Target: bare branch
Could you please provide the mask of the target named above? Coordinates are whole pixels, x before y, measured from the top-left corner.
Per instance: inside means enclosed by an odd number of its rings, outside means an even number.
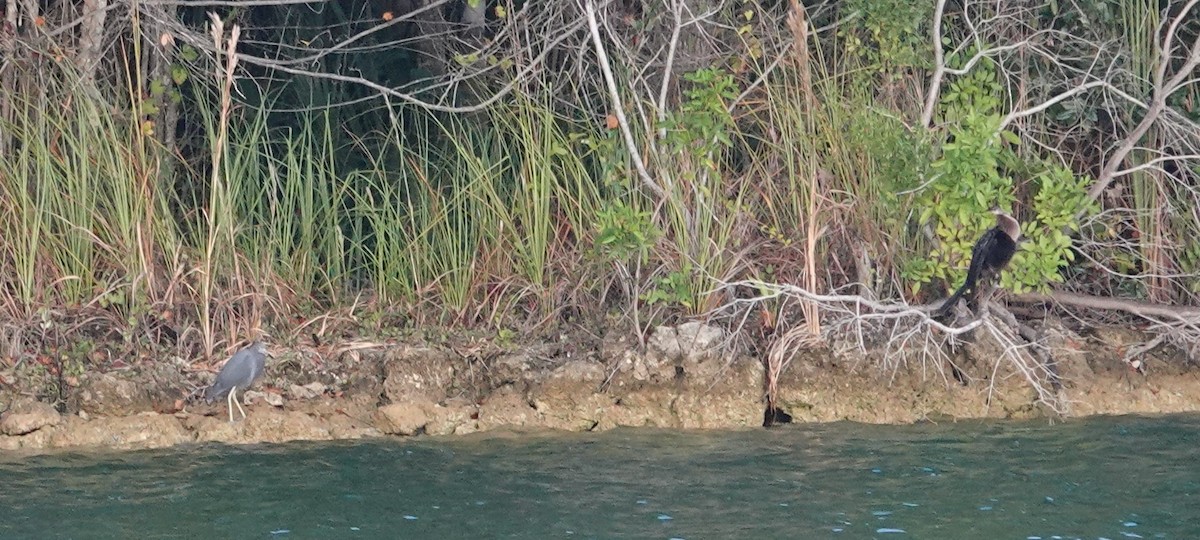
[[[1054,292],[1049,294],[1031,293],[1016,295],[1014,299],[1021,302],[1034,303],[1051,302],[1093,309],[1110,310],[1120,311],[1144,317],[1164,317],[1188,324],[1200,324],[1200,308],[1188,306],[1177,307],[1125,299],[1098,297],[1066,292]]]
[[[872,300],[859,295],[817,294],[795,285],[771,283],[755,280],[743,280],[734,282],[723,282],[720,289],[746,288],[763,292],[759,296],[751,298],[736,298],[715,311],[756,303],[766,300],[787,297],[802,299],[820,304],[825,311],[853,315],[864,320],[879,319],[894,319],[914,317],[921,323],[926,324],[947,334],[956,335],[968,332],[979,326],[979,320],[960,327],[953,327],[945,325],[930,316],[937,306],[933,304],[925,306],[915,306],[903,303],[888,303]]]
[[[624,141],[627,149],[644,186],[656,195],[661,200],[666,199],[666,192],[651,177],[645,166],[635,141],[621,102],[620,96],[607,54],[600,34],[593,0],[583,0],[586,19],[590,32],[600,68],[605,80],[613,107],[613,114],[617,117]]]
[[[544,63],[550,55],[562,50],[561,46],[569,40],[580,38],[579,32],[586,28],[586,21],[580,16],[549,33],[543,42],[536,44],[541,48],[522,61],[519,69],[489,95],[475,103],[467,105],[447,105],[449,90],[469,78],[481,76],[499,69],[496,65],[487,65],[475,71],[448,80],[444,78],[429,79],[431,84],[418,88],[411,82],[404,87],[407,91],[385,85],[365,77],[351,74],[319,71],[311,67],[329,54],[393,48],[415,39],[397,40],[382,44],[356,48],[351,45],[394,25],[411,20],[421,14],[446,4],[450,0],[435,0],[417,9],[368,28],[330,46],[314,49],[312,54],[296,58],[271,58],[239,52],[239,62],[244,65],[251,65],[294,75],[334,81],[363,86],[376,92],[381,96],[389,96],[431,111],[454,113],[471,113],[485,110],[507,96],[520,85],[532,80],[534,74],[544,70]],[[157,9],[147,9],[143,13],[172,31],[175,39],[216,56],[220,54],[205,37],[185,27],[177,20],[167,17]],[[448,88],[443,98],[436,101],[422,98],[421,94],[440,87]],[[534,47],[530,45],[515,54],[533,53]],[[475,51],[482,56],[488,54],[487,50]],[[499,47],[493,42],[490,47]],[[296,47],[291,47],[296,50],[306,50]]]
[[[1175,155],[1159,157],[1133,167],[1116,171],[1112,173],[1113,178],[1119,177],[1145,170],[1161,170],[1159,165],[1166,162],[1190,160],[1200,161],[1200,154],[1187,154],[1185,155]]]
[[[1096,80],[1075,87],[1065,91],[1048,100],[1037,105],[1023,110],[1011,112],[1003,118],[998,129],[1004,129],[1015,120],[1040,113],[1055,105],[1093,88],[1110,86],[1108,81]]]
[[[942,36],[941,32],[946,0],[937,0],[932,28],[932,46],[934,53],[934,72],[931,76],[924,106],[921,117],[921,126],[927,129],[931,127],[932,119],[940,91],[941,84],[946,72],[942,42]]]
[[[1168,80],[1165,76],[1173,58],[1172,53],[1178,27],[1200,0],[1190,0],[1170,23],[1169,28],[1162,40],[1160,62],[1156,69],[1153,80],[1153,96],[1149,107],[1141,121],[1125,138],[1122,143],[1111,155],[1088,193],[1090,199],[1097,200],[1115,177],[1117,171],[1129,154],[1150,129],[1160,118],[1167,106],[1167,99],[1179,89],[1200,63],[1200,40],[1193,41],[1188,58],[1178,69],[1175,75]]]
[[[666,64],[662,72],[662,80],[658,100],[656,104],[659,124],[659,138],[665,138],[666,132],[667,97],[674,65],[675,56],[681,31],[683,27],[682,20],[682,0],[671,0],[671,11],[673,19],[672,33],[669,41]]]

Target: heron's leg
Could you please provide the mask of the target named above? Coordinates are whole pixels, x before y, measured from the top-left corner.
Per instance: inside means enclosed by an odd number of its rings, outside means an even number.
[[[237,387],[231,389],[227,397],[227,409],[229,417],[229,422],[232,423],[234,422],[232,412],[233,407],[232,402],[234,404],[233,397]]]
[[[247,416],[240,402],[241,402],[244,397],[244,392],[242,398],[238,398],[234,400],[234,404],[236,404],[238,409],[242,416],[243,420],[246,419]],[[231,391],[231,395],[236,389],[236,387]]]

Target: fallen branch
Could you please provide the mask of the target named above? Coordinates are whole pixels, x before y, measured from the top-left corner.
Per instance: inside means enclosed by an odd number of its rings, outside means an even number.
[[[1016,296],[1014,301],[1032,303],[1040,303],[1051,302],[1065,305],[1097,310],[1120,311],[1140,317],[1150,324],[1149,329],[1159,334],[1153,339],[1130,349],[1122,360],[1140,373],[1143,369],[1143,363],[1137,357],[1165,342],[1172,343],[1194,360],[1200,356],[1200,307],[1192,306],[1172,306],[1119,298],[1098,297],[1066,292],[1054,292],[1049,294],[1030,293]]]
[[[1200,324],[1200,308],[1193,306],[1172,306],[1126,299],[1106,297],[1099,297],[1067,292],[1056,291],[1048,294],[1036,293],[1029,293],[1012,296],[1013,300],[1024,303],[1041,303],[1050,302],[1092,309],[1115,311],[1120,311],[1143,317],[1159,317],[1171,319],[1190,325]]]

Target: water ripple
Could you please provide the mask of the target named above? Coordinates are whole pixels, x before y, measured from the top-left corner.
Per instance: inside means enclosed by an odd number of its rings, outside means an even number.
[[[243,537],[249,530],[281,537],[384,537],[449,538],[513,537],[740,538],[870,537],[874,535],[919,538],[1200,538],[1200,468],[1195,467],[1194,450],[1200,446],[1200,416],[1101,418],[1050,425],[1045,422],[971,422],[909,426],[872,426],[847,422],[766,430],[691,432],[622,429],[599,434],[485,435],[450,439],[405,439],[235,447],[207,446],[115,454],[0,455],[0,538],[46,537],[46,524],[54,524],[54,537],[148,538]]]

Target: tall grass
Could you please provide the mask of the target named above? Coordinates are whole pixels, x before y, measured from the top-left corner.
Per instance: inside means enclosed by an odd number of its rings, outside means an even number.
[[[14,111],[3,132],[20,143],[0,163],[0,232],[5,239],[0,246],[5,253],[2,280],[12,285],[13,296],[5,303],[13,316],[27,315],[38,306],[76,306],[92,304],[115,308],[126,315],[145,309],[156,297],[153,286],[159,282],[152,245],[171,250],[176,233],[170,223],[155,222],[165,203],[157,190],[148,189],[147,180],[158,165],[146,150],[140,126],[88,86],[78,84],[72,71],[60,65],[49,71],[40,88],[23,95],[4,96]]]
[[[391,127],[380,139],[386,141],[384,152],[363,151],[373,157],[369,167],[356,172],[350,183],[357,186],[352,220],[356,236],[349,241],[381,300],[404,302],[428,319],[476,323],[501,324],[515,314],[543,318],[553,309],[563,273],[554,260],[577,247],[561,243],[565,233],[575,239],[586,238],[597,193],[581,158],[571,151],[570,123],[555,116],[547,106],[523,95],[507,106],[473,119],[443,118],[416,110],[393,109]]]
[[[247,261],[247,267],[257,282],[263,283],[272,278],[285,282],[291,292],[301,298],[315,297],[336,303],[343,288],[341,284],[346,275],[346,243],[340,222],[350,197],[350,183],[338,174],[335,141],[327,114],[312,113],[301,116],[298,128],[267,128],[265,113],[258,112],[231,143],[232,152],[229,171],[237,181],[232,182],[235,217],[239,224],[234,234],[238,254]]]
[[[225,62],[208,77],[193,75],[187,91],[188,121],[200,126],[205,160],[192,155],[178,178],[155,178],[161,153],[147,146],[145,126],[139,121],[136,92],[124,111],[86,85],[70,84],[18,101],[24,111],[5,130],[21,141],[17,152],[0,162],[5,262],[7,304],[29,310],[52,305],[155,306],[175,313],[178,326],[196,329],[206,353],[226,342],[255,334],[261,326],[341,306],[369,290],[372,309],[404,313],[416,322],[502,325],[543,322],[571,301],[601,315],[612,308],[655,323],[671,313],[702,314],[724,299],[714,284],[763,269],[752,256],[758,229],[803,237],[808,244],[806,275],[813,284],[826,270],[817,240],[827,234],[825,217],[852,207],[858,213],[835,222],[848,229],[872,221],[875,167],[841,129],[860,102],[821,70],[813,88],[825,105],[801,108],[802,90],[794,79],[779,79],[768,87],[768,120],[780,134],[760,155],[738,157],[723,139],[737,136],[719,73],[681,84],[692,108],[673,116],[674,142],[662,141],[653,126],[634,126],[640,138],[661,149],[648,163],[668,188],[666,200],[653,200],[620,177],[623,148],[595,143],[609,138],[604,126],[560,113],[549,90],[520,94],[492,109],[467,118],[391,106],[377,132],[347,133],[328,112],[303,113],[280,124],[267,103],[251,107],[236,102],[236,64]],[[634,231],[651,243],[624,277],[628,294],[621,304],[588,304],[568,297],[606,298],[613,267],[594,245],[602,213],[615,207],[648,213],[658,231]],[[731,166],[736,159],[748,160],[750,175]],[[832,173],[828,180],[815,184],[820,169]]]
[[[388,137],[393,147],[387,154],[394,162],[376,162],[369,175],[357,201],[356,212],[368,226],[373,239],[362,243],[374,247],[366,257],[374,273],[377,290],[384,299],[404,299],[414,306],[414,311],[435,311],[434,321],[448,316],[460,320],[466,316],[477,287],[478,262],[484,230],[490,226],[493,219],[470,193],[477,176],[487,176],[487,167],[452,144],[449,148],[438,143],[456,134],[434,118],[426,118],[418,136],[405,138],[403,126],[394,122]]]
[[[641,71],[617,66],[619,92],[634,111],[631,129],[662,198],[633,179],[629,153],[600,120],[608,111],[583,110],[586,88],[556,89],[527,84],[487,110],[452,116],[389,103],[354,119],[373,128],[346,127],[341,111],[278,114],[268,97],[256,104],[239,103],[242,78],[222,29],[213,34],[221,59],[182,83],[189,145],[176,157],[149,143],[142,93],[129,84],[114,97],[48,63],[45,84],[3,97],[11,111],[0,131],[16,143],[0,162],[0,298],[12,316],[28,318],[53,306],[95,306],[121,316],[162,307],[190,340],[199,335],[206,351],[270,325],[348,305],[402,315],[412,322],[531,327],[546,321],[570,302],[597,315],[632,314],[635,326],[706,312],[727,299],[717,283],[750,275],[822,290],[858,284],[862,293],[895,296],[907,291],[898,271],[911,253],[926,253],[905,196],[924,176],[930,153],[925,139],[905,126],[921,105],[920,74],[911,64],[878,66],[816,40],[797,25],[790,59],[757,59],[767,79],[734,107],[731,100],[747,87],[748,75],[715,69],[683,74],[662,116],[639,96]],[[175,177],[157,177],[162,160],[183,157]],[[608,226],[631,249],[604,251]],[[814,335],[821,316],[810,305],[802,315]],[[1155,206],[1154,192],[1135,191],[1143,205]],[[618,302],[608,293],[614,281],[624,286]],[[900,32],[891,46],[908,46],[908,35]]]
[[[756,209],[772,255],[774,279],[804,283],[807,287],[858,285],[859,292],[869,296],[904,293],[898,270],[912,252],[920,253],[921,237],[908,230],[911,199],[903,194],[919,184],[928,165],[929,150],[921,135],[909,129],[902,118],[918,111],[896,111],[880,101],[869,72],[852,56],[825,54],[799,23],[793,26],[796,45],[765,89],[763,112],[754,120],[762,139],[751,153],[752,174],[760,178],[752,207]]]
[[[1147,268],[1149,279],[1144,285],[1148,296],[1160,301],[1164,299],[1163,280],[1159,276],[1165,273],[1162,267],[1162,250],[1164,246],[1163,216],[1161,210],[1165,206],[1160,188],[1163,184],[1161,175],[1152,171],[1143,171],[1132,174],[1132,191],[1135,210],[1133,217],[1139,232],[1138,248]],[[1122,19],[1125,43],[1129,50],[1130,69],[1138,84],[1139,93],[1149,96],[1153,91],[1151,81],[1155,65],[1158,61],[1156,30],[1160,16],[1156,8],[1137,2],[1120,2],[1119,13]],[[1153,157],[1150,152],[1138,150],[1130,153],[1129,158],[1134,164],[1144,163]],[[1146,136],[1150,147],[1159,146],[1152,142],[1159,135],[1157,129],[1151,129]]]

